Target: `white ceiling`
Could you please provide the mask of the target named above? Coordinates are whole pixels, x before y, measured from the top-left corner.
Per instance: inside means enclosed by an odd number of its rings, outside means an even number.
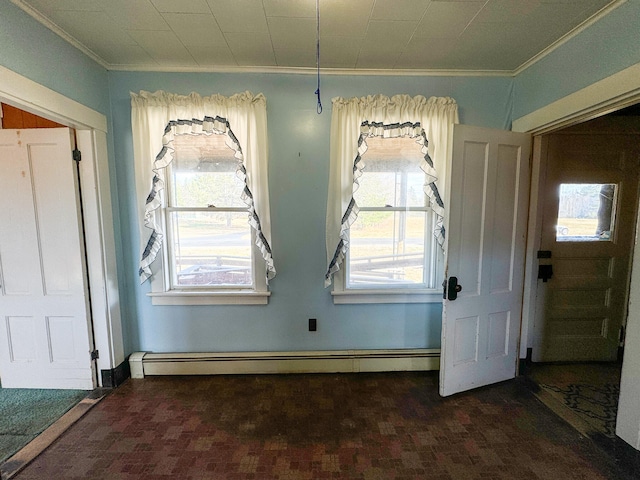
[[[146,70],[278,70],[296,68],[316,68],[316,0],[11,0],[16,4],[109,69]],[[527,65],[588,22],[595,20],[620,4],[621,0],[320,0],[320,66],[324,69],[371,70],[445,70],[514,72]]]

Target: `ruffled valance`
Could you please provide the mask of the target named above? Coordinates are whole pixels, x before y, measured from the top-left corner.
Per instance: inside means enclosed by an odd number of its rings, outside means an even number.
[[[332,115],[330,173],[327,213],[326,245],[327,249],[327,271],[325,275],[325,286],[330,285],[334,274],[339,270],[347,253],[349,242],[349,229],[356,219],[359,209],[354,197],[359,185],[358,181],[364,167],[361,156],[367,151],[366,138],[374,136],[389,138],[409,136],[420,144],[423,157],[420,167],[426,174],[424,190],[436,215],[435,237],[440,245],[444,244],[445,233],[443,224],[444,208],[442,190],[448,145],[448,137],[451,127],[458,122],[457,105],[452,98],[446,98],[398,95],[390,97],[379,95],[352,99],[334,98]]]
[[[270,244],[270,219],[267,178],[266,101],[261,93],[254,97],[249,91],[228,98],[220,95],[202,97],[195,93],[186,96],[159,92],[154,93],[140,92],[140,94],[131,93],[132,109],[132,127],[134,134],[134,154],[136,158],[136,177],[139,194],[143,181],[140,177],[152,178],[150,192],[146,197],[141,215],[144,227],[152,231],[142,249],[139,273],[142,283],[152,275],[151,266],[162,246],[163,234],[162,227],[156,212],[162,205],[161,191],[165,188],[165,169],[173,160],[173,142],[176,135],[225,134],[226,144],[235,152],[234,156],[237,161],[236,174],[245,183],[241,198],[247,206],[249,223],[255,232],[256,242],[265,262],[267,279],[273,278],[276,274]],[[151,167],[146,169],[145,160],[154,149],[156,153],[154,162],[147,162]],[[164,121],[164,126],[158,139],[158,125]]]

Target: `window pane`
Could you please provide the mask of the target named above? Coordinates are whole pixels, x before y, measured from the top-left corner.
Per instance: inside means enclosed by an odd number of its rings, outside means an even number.
[[[170,253],[172,255],[171,262],[174,266],[173,281],[174,286],[251,286],[253,282],[251,255],[251,235],[246,213],[234,212],[171,212],[171,221],[173,226]]]
[[[362,176],[358,180],[360,186],[353,196],[359,206],[382,207],[386,206],[399,207],[411,206],[416,207],[427,205],[427,198],[424,192],[425,174],[420,167],[423,157],[420,146],[413,137],[393,138],[372,137],[367,139],[368,148],[363,157],[365,165]]]
[[[246,206],[240,197],[244,187],[243,181],[236,176],[237,161],[234,157],[234,151],[225,144],[226,135],[176,135],[174,141],[174,159],[171,166],[171,172],[173,179],[173,185],[171,191],[171,206],[178,207],[206,207],[212,205],[216,207],[241,207]]]
[[[613,231],[616,191],[616,184],[561,184],[560,189],[558,220],[556,227],[556,240],[564,242],[569,241],[592,241],[609,240]]]
[[[348,287],[399,287],[408,285],[425,286],[425,232],[429,230],[425,224],[428,214],[424,212],[416,212],[360,211],[357,220],[350,230],[350,241],[348,275]]]

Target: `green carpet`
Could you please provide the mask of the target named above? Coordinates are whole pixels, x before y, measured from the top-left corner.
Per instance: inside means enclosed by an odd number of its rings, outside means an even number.
[[[0,388],[0,462],[4,461],[28,443],[70,409],[88,395],[89,391],[75,390],[14,389],[6,389]]]

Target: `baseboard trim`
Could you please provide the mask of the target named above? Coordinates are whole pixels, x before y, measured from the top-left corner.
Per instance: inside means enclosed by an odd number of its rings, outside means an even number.
[[[107,370],[101,370],[102,388],[115,388],[122,384],[127,378],[131,377],[130,364],[129,359],[125,359],[121,364],[114,368]]]
[[[526,348],[526,358],[520,358],[518,365],[518,376],[527,376],[530,374],[532,362],[532,348]]]
[[[354,350],[332,351],[274,352],[187,353],[155,353],[137,352],[132,354],[129,359],[132,379],[155,375],[205,375],[228,374],[274,374],[297,373],[340,373],[438,370],[440,362],[440,349],[400,349],[398,350]]]

